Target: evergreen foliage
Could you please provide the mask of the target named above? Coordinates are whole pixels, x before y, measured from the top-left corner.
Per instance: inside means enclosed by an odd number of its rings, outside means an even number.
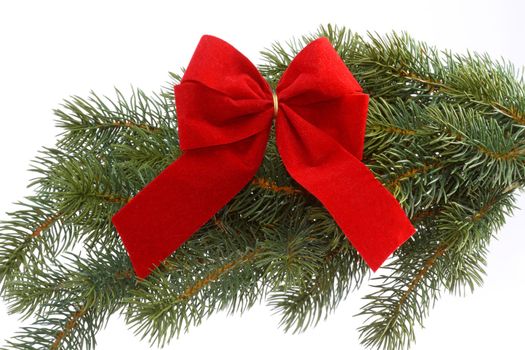
[[[137,280],[110,218],[113,214],[180,154],[171,84],[152,96],[136,89],[128,99],[117,90],[115,99],[104,98],[92,93],[88,98],[72,97],[55,111],[62,134],[54,147],[41,150],[31,166],[37,177],[30,184],[34,191],[0,225],[0,272],[1,294],[12,312],[35,319],[33,325],[23,328],[2,349],[94,349],[96,332],[105,326],[110,314],[121,313],[137,335],[161,346],[217,311],[243,312],[262,299],[281,316],[280,324],[285,331],[300,332],[326,318],[351,291],[370,280],[369,269],[320,203],[290,178],[282,165],[272,135],[263,163],[256,178],[145,280]],[[488,244],[513,210],[513,195],[525,185],[525,86],[522,74],[508,62],[495,61],[484,55],[469,53],[461,55],[441,50],[415,40],[405,33],[382,36],[370,33],[365,37],[340,27],[326,26],[309,36],[283,44],[276,44],[262,53],[266,60],[259,69],[273,86],[297,52],[317,36],[327,36],[370,97],[364,161],[400,202],[418,230],[370,281],[375,291],[366,296],[361,312],[364,323],[359,330],[363,345],[373,349],[405,349],[415,340],[415,331],[443,292],[463,294],[482,284]],[[181,77],[171,74],[173,84]]]

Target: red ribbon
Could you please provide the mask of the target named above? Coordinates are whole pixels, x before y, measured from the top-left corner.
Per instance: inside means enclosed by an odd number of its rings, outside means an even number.
[[[179,85],[175,86],[176,105],[182,156],[166,168],[115,215],[112,220],[125,246],[137,275],[143,278],[172,253],[229,201],[254,177],[262,161],[272,123],[275,118],[276,143],[284,165],[291,176],[322,203],[372,270],[377,270],[387,257],[416,231],[397,201],[383,186],[360,160],[362,156],[368,104],[368,98],[326,37],[314,40],[299,52],[279,81],[276,91],[278,109],[274,109],[274,96],[268,83],[249,60],[225,41],[212,36],[203,36]]]

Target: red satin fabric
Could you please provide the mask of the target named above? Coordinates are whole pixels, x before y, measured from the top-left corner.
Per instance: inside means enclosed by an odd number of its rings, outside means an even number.
[[[183,155],[163,171],[115,215],[112,220],[127,250],[137,276],[144,278],[167,257],[171,254],[243,188],[254,176],[262,161],[274,114],[272,93],[269,85],[251,62],[227,42],[212,36],[203,36],[180,83],[175,88],[180,144]],[[291,176],[322,203],[369,266],[375,271],[391,253],[416,231],[397,202],[361,161],[368,103],[368,98],[327,39],[320,38],[307,45],[292,61],[279,82],[276,91],[279,103],[276,119],[276,142],[285,167]]]

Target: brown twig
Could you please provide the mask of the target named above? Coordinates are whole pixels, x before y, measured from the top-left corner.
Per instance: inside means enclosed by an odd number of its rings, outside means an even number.
[[[301,193],[303,192],[299,189],[291,186],[279,186],[274,182],[265,178],[259,177],[257,177],[252,180],[251,184],[264,189],[270,190],[277,193],[284,193],[290,195]]]
[[[120,127],[137,128],[152,132],[154,132],[162,129],[155,127],[154,127],[148,124],[141,124],[126,120],[116,120],[118,121],[114,121],[111,125],[115,127]]]
[[[414,213],[414,214],[411,218],[412,223],[415,223],[425,219],[436,215],[440,213],[441,209],[439,208],[430,208],[428,209],[421,210],[419,211]]]
[[[130,201],[132,197],[124,197],[112,194],[108,194],[100,193],[102,194],[97,194],[96,196],[103,199],[105,201],[113,203],[126,203]]]
[[[416,175],[426,173],[428,170],[439,167],[441,164],[440,160],[426,164],[422,165],[423,166],[414,167],[400,174],[394,178],[386,182],[385,186],[389,188],[393,188],[399,185],[400,182],[409,178],[416,176]]]
[[[31,237],[34,238],[40,236],[42,232],[49,228],[50,226],[58,220],[62,214],[63,213],[58,212],[54,214],[45,219],[45,221],[40,224],[31,234]]]
[[[67,321],[65,325],[63,330],[58,332],[56,335],[55,340],[51,346],[51,350],[58,350],[60,347],[63,340],[67,335],[71,333],[71,332],[77,324],[79,319],[87,312],[87,307],[83,306],[73,313]]]
[[[204,287],[220,278],[224,274],[234,269],[239,265],[248,261],[252,260],[260,250],[256,249],[256,250],[251,251],[240,257],[220,267],[213,271],[204,278],[198,281],[194,284],[186,288],[184,292],[180,294],[177,298],[179,300],[184,300],[188,299],[198,293]]]
[[[494,152],[482,146],[478,146],[478,149],[483,153],[494,159],[499,160],[512,160],[516,159],[520,156],[525,155],[525,150],[517,147],[514,148],[508,152]]]
[[[498,197],[493,197],[493,198],[483,205],[475,214],[471,216],[471,221],[474,222],[478,221],[484,218],[487,214],[497,202],[498,201]]]
[[[412,292],[423,278],[434,265],[437,259],[443,255],[446,251],[448,247],[448,243],[442,243],[437,247],[435,252],[433,253],[431,257],[426,260],[424,264],[422,269],[415,275],[408,287],[399,300],[398,305],[396,309],[396,314],[400,310],[402,306],[406,301],[411,292]]]
[[[377,125],[372,128],[373,129],[378,129],[385,132],[398,134],[403,135],[415,135],[417,131],[409,129],[404,129],[391,126],[386,127],[382,127],[382,126]]]
[[[134,275],[134,273],[132,269],[126,269],[128,270],[119,271],[115,272],[114,276],[116,280],[121,279],[131,279]]]
[[[522,116],[515,110],[507,108],[496,102],[493,102],[491,105],[499,112],[509,117],[514,120],[518,123],[522,125],[525,125],[525,116]]]

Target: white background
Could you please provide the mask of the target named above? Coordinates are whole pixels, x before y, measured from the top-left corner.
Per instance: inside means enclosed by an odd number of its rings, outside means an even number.
[[[347,26],[358,32],[375,31],[406,30],[415,37],[441,47],[463,52],[467,49],[488,53],[494,57],[505,57],[520,67],[525,65],[523,17],[525,7],[521,1],[363,1],[356,3],[349,1],[241,1],[237,3],[222,0],[205,3],[194,1],[99,1],[1,1],[0,9],[0,218],[5,218],[4,212],[13,209],[12,203],[29,193],[25,187],[32,175],[27,171],[30,161],[42,145],[53,145],[57,131],[51,110],[69,95],[86,96],[91,89],[102,94],[111,94],[114,86],[126,89],[132,84],[147,91],[156,90],[167,81],[167,73],[186,65],[201,35],[206,33],[218,36],[230,42],[257,64],[260,58],[258,51],[277,40],[285,40],[315,31],[319,24],[334,23]],[[525,257],[524,253],[525,198],[522,194],[518,203],[519,208],[499,234],[500,239],[492,244],[484,286],[468,297],[444,296],[426,321],[426,328],[418,331],[416,349],[525,349],[523,334],[525,307]],[[243,349],[294,348],[307,349],[332,348],[360,349],[356,329],[363,319],[352,317],[363,303],[360,297],[367,291],[363,289],[349,297],[328,320],[300,335],[285,335],[277,326],[278,318],[263,304],[240,316],[227,317],[220,313],[174,342],[167,348],[180,349]],[[117,346],[129,349],[147,349],[149,344],[139,341],[117,316],[98,337],[99,349],[108,350]],[[0,339],[10,336],[20,324],[16,317],[8,315],[4,304],[0,304]]]

